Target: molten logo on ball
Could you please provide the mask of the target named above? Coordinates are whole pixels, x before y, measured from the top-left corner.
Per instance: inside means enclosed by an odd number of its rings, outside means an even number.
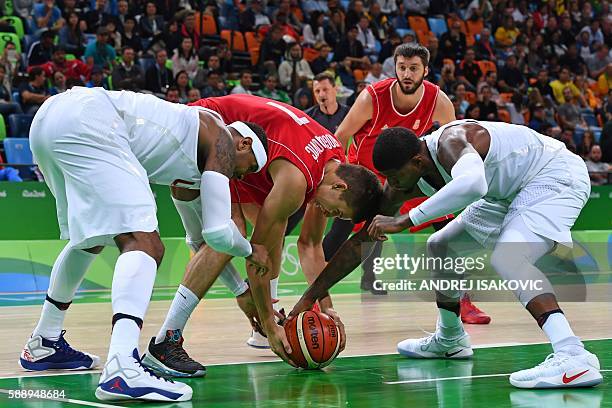
[[[314,350],[319,348],[319,342],[318,338],[319,332],[315,324],[315,319],[312,315],[307,318],[308,328],[310,332],[311,342],[311,346]]]

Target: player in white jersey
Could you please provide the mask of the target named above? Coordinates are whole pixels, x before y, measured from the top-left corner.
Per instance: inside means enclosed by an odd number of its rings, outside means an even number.
[[[559,244],[571,246],[570,230],[590,195],[589,175],[582,159],[568,151],[562,143],[525,127],[495,122],[455,121],[420,139],[410,130],[403,128],[389,128],[381,133],[373,151],[373,164],[387,179],[387,203],[380,209],[383,213],[392,214],[397,205],[421,190],[432,197],[405,215],[397,217],[377,215],[367,229],[370,239],[386,239],[385,234],[398,232],[427,221],[465,208],[459,217],[429,237],[427,244],[428,255],[444,258],[455,244],[473,240],[492,249],[491,265],[502,278],[508,280],[541,280],[544,284],[531,290],[518,290],[514,293],[536,320],[551,342],[554,352],[541,364],[534,368],[513,373],[510,377],[511,385],[522,388],[554,388],[598,385],[602,380],[598,358],[586,350],[579,338],[575,336],[559,306],[550,283],[535,265],[536,261]],[[459,291],[435,292],[439,315],[436,333],[424,338],[404,340],[398,344],[398,351],[405,356],[416,358],[469,358],[473,353],[469,338],[459,318]],[[363,232],[354,237],[330,263],[292,311],[292,315],[307,308],[310,303],[323,295],[331,285],[355,267],[355,261],[341,265],[358,253],[360,243],[368,239]]]
[[[67,343],[62,330],[65,313],[90,264],[105,245],[116,245],[121,253],[115,265],[112,286],[113,328],[108,358],[95,394],[101,400],[136,399],[163,401],[182,401],[191,399],[192,391],[189,385],[168,381],[155,375],[143,366],[137,349],[140,329],[151,296],[157,268],[162,260],[164,248],[157,231],[156,204],[149,184],[184,185],[200,189],[202,198],[203,235],[209,245],[224,253],[244,257],[263,273],[267,268],[267,251],[261,246],[250,244],[240,233],[231,219],[231,203],[229,179],[258,171],[265,166],[267,159],[267,143],[264,129],[251,123],[235,122],[226,127],[217,113],[163,101],[151,95],[75,87],[46,101],[36,114],[30,132],[31,147],[35,158],[55,198],[61,238],[70,240],[53,265],[49,288],[40,321],[21,353],[20,364],[30,370],[93,368],[100,358],[72,349]]]

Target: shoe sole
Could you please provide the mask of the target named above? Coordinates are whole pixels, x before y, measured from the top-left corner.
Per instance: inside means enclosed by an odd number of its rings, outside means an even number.
[[[575,388],[592,387],[602,383],[603,377],[599,371],[591,367],[586,367],[582,368],[578,368],[575,370],[589,370],[589,372],[584,375],[577,381],[566,384],[563,383],[561,376],[545,377],[529,381],[521,381],[513,380],[511,376],[509,380],[514,387],[524,389],[539,389],[562,388]]]
[[[199,370],[194,373],[188,373],[179,371],[171,368],[162,363],[157,359],[149,352],[144,355],[142,359],[142,363],[149,368],[161,374],[170,376],[175,377],[187,378],[204,377],[206,374],[206,370]]]
[[[402,349],[401,350],[398,346],[397,350],[399,354],[409,358],[420,359],[450,359],[448,360],[457,359],[469,359],[473,357],[473,349],[469,348],[463,348],[460,352],[453,355],[449,357],[445,355],[441,355],[433,353],[426,352],[418,353]]]
[[[187,392],[177,399],[171,399],[159,394],[153,392],[139,397],[132,397],[128,395],[112,393],[105,391],[99,387],[96,388],[95,395],[98,400],[107,401],[116,401],[137,400],[150,401],[173,402],[179,402],[188,401],[192,399],[192,395],[193,393],[191,389]]]
[[[96,362],[95,358],[92,363],[88,365],[86,362],[80,362],[51,363],[49,362],[45,363],[41,363],[31,362],[24,359],[20,358],[18,363],[24,370],[29,371],[35,372],[53,370],[64,370],[73,371],[90,370],[96,368],[99,362],[99,358]]]
[[[485,325],[490,323],[491,322],[491,318],[490,317],[488,318],[483,318],[479,320],[472,320],[468,319],[464,320],[462,317],[462,323],[466,324],[481,325]]]
[[[268,345],[270,344],[262,345],[254,343],[250,343],[249,341],[250,339],[246,341],[246,344],[250,347],[257,349],[269,349],[272,348]]]

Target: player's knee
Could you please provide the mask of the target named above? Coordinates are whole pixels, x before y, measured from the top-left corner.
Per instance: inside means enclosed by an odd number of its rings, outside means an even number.
[[[121,234],[114,238],[121,253],[132,251],[141,251],[152,257],[156,262],[158,267],[160,266],[165,252],[165,248],[157,232],[137,232]]]

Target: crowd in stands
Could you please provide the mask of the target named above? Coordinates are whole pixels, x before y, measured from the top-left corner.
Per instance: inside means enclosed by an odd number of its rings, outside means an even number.
[[[147,92],[177,103],[187,103],[201,98],[248,92],[287,103],[305,110],[313,106],[312,79],[321,72],[331,71],[337,86],[339,100],[349,105],[367,85],[394,76],[393,52],[396,45],[415,41],[427,46],[431,54],[428,78],[450,96],[459,119],[499,120],[527,126],[561,141],[587,161],[594,185],[608,183],[612,153],[612,12],[609,1],[441,0],[3,0],[0,4],[0,112],[6,124],[10,115],[34,113],[46,99],[75,85]]]

